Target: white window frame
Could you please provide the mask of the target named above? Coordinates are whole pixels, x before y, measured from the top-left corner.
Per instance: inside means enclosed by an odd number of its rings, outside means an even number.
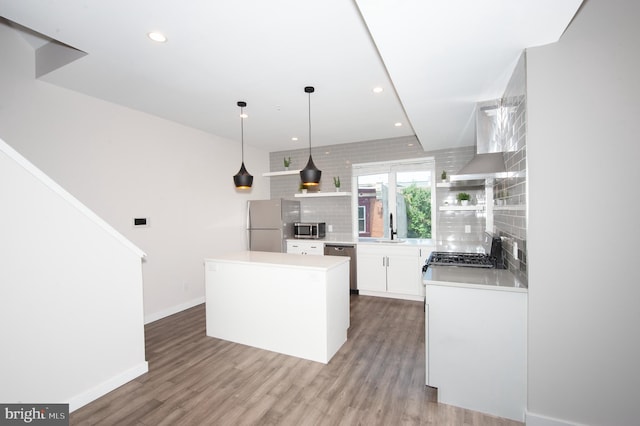
[[[355,212],[355,216],[352,221],[353,225],[353,234],[354,238],[359,238],[358,213],[358,176],[364,175],[389,173],[389,188],[396,188],[396,172],[411,171],[418,171],[422,170],[431,172],[431,242],[437,241],[436,236],[436,211],[437,209],[435,201],[436,192],[435,161],[434,157],[423,157],[414,159],[352,164],[352,212]],[[389,211],[397,218],[396,209],[396,190],[390,190],[388,196]]]

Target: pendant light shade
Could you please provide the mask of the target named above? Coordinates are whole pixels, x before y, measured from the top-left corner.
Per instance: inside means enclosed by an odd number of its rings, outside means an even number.
[[[303,89],[308,94],[309,102],[309,159],[307,164],[304,169],[300,170],[300,175],[302,182],[304,186],[318,186],[321,178],[321,172],[315,165],[312,158],[311,153],[311,94],[315,91],[314,87],[308,86]]]
[[[237,174],[233,178],[236,189],[246,189],[251,188],[253,180],[253,176],[247,171],[244,162],[244,136],[243,123],[245,115],[244,116],[243,108],[247,105],[245,101],[240,101],[236,104],[241,108],[241,132],[242,154],[242,162],[241,167]]]
[[[237,189],[247,189],[251,188],[253,180],[253,176],[249,174],[243,162],[240,169],[237,174],[233,177],[235,185]]]

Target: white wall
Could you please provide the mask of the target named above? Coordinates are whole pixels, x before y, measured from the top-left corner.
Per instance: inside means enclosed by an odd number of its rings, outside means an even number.
[[[588,0],[558,43],[528,50],[528,97],[529,119],[528,136],[529,204],[529,284],[528,425],[575,423],[595,425],[638,425],[638,404],[640,400],[640,280],[638,276],[638,243],[639,239],[637,190],[640,177],[639,157],[640,113],[640,25],[640,2],[620,0]]]
[[[142,259],[143,253],[49,179],[0,139],[0,256],[0,334],[2,341],[0,356],[0,401],[69,403],[71,411],[146,372],[143,314]]]
[[[93,98],[34,79],[34,49],[16,32],[0,23],[0,49],[2,56],[0,71],[0,137],[147,253],[143,266],[145,319],[150,321],[204,301],[204,257],[244,248],[244,209],[248,198],[269,198],[269,181],[260,176],[268,169],[268,153],[245,145],[245,164],[254,177],[254,188],[246,193],[235,190],[232,180],[240,165],[240,144],[152,116]],[[151,227],[133,229],[132,218],[149,216]],[[230,116],[237,117],[236,106],[230,105]]]

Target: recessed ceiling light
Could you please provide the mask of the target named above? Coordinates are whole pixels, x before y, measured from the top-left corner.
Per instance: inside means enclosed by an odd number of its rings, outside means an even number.
[[[401,127],[402,125],[402,123],[401,122],[397,122],[393,125],[396,127]]]
[[[291,140],[294,141],[298,141],[298,138],[296,137],[292,137]]]
[[[379,93],[383,92],[383,88],[378,86],[379,87],[374,87],[373,90],[374,93]]]
[[[163,43],[167,41],[167,38],[162,33],[158,32],[150,32],[147,34],[150,39],[156,42]]]

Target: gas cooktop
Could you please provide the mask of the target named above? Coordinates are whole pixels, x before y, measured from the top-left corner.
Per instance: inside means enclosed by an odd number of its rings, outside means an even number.
[[[485,233],[484,236],[483,246],[485,253],[457,252],[432,252],[422,269],[424,273],[429,266],[453,266],[483,268],[496,268],[500,269],[504,268],[504,264],[502,250],[502,243],[500,237],[494,235],[490,233]]]
[[[427,262],[427,265],[454,266],[476,267],[487,268],[496,268],[496,259],[490,255],[479,253],[449,252],[432,252]]]

